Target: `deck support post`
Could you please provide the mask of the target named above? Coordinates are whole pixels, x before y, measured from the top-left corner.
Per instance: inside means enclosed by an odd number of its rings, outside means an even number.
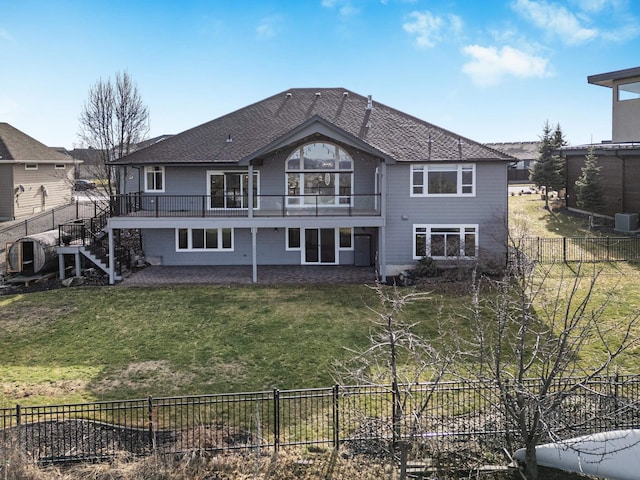
[[[115,265],[114,244],[113,229],[109,228],[108,230],[108,245],[109,259],[108,257],[109,265],[109,284],[111,285],[115,284]]]
[[[256,254],[257,248],[257,227],[251,227],[252,247],[252,282],[257,284],[257,252]]]
[[[60,280],[64,280],[65,278],[65,267],[64,254],[59,253],[58,256],[59,276]]]

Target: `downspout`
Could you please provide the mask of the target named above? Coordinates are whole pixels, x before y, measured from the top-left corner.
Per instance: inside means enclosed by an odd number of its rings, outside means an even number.
[[[379,228],[378,251],[378,263],[380,281],[385,284],[386,280],[386,209],[386,202],[387,198],[385,184],[386,186],[386,163],[383,159],[381,163],[380,178],[379,177],[380,185],[380,197],[381,201],[380,205],[381,211],[381,216],[383,220],[383,226]]]
[[[249,220],[253,218],[253,212],[254,196],[253,192],[254,188],[253,164],[249,162],[248,169],[248,203],[247,207]],[[252,282],[257,284],[257,227],[251,227],[252,251]]]

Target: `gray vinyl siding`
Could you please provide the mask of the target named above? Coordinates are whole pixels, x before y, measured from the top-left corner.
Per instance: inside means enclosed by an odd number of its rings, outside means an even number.
[[[164,265],[252,265],[250,229],[236,228],[234,232],[234,251],[197,252],[193,251],[182,252],[176,252],[175,229],[151,229],[143,230],[143,248],[148,259],[152,258]],[[286,228],[265,228],[257,230],[257,265],[300,265],[302,250],[286,251],[285,246],[285,240]],[[354,250],[340,250],[339,255],[339,263],[345,265],[352,265],[354,261]]]
[[[164,170],[164,192],[158,192],[157,195],[207,195],[208,171],[248,171],[247,167],[220,166],[210,165],[201,167],[193,166],[167,166]],[[254,166],[254,171],[259,172],[259,194],[264,195],[283,195],[287,193],[286,186],[286,159],[295,149],[290,148],[264,159],[262,165]],[[366,154],[350,149],[346,149],[352,157],[354,163],[353,186],[353,194],[373,194],[375,190],[375,169],[380,164],[378,160]],[[128,166],[124,181],[126,193],[144,191],[144,167],[137,169]]]
[[[505,232],[507,209],[507,165],[503,162],[498,163],[480,163],[476,165],[476,195],[472,197],[410,197],[410,164],[391,165],[387,170],[386,262],[392,271],[394,266],[402,266],[414,264],[413,253],[413,224],[478,224],[478,245],[481,253],[499,257],[504,254]]]
[[[13,219],[14,215],[13,211],[14,197],[13,170],[13,165],[7,164],[0,164],[0,220],[6,220]]]
[[[175,229],[156,229],[143,231],[143,248],[147,257],[158,257],[163,265],[252,265],[251,245],[252,247],[250,229],[235,228],[234,233],[234,251],[204,252],[176,252]],[[257,245],[257,263],[262,265],[277,264],[290,264],[294,265],[300,263],[300,251],[285,251],[285,229],[259,229]]]

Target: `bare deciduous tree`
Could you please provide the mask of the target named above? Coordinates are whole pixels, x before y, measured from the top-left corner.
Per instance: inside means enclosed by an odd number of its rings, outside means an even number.
[[[389,388],[392,404],[392,435],[395,446],[401,439],[411,441],[413,437],[420,433],[421,421],[433,393],[455,359],[456,352],[441,347],[447,340],[447,334],[440,330],[437,336],[438,346],[434,346],[434,342],[414,333],[414,328],[418,322],[410,324],[405,321],[402,313],[405,307],[414,302],[428,299],[429,293],[411,291],[406,293],[397,287],[389,287],[378,284],[371,287],[376,293],[380,303],[379,308],[368,307],[373,314],[372,325],[367,346],[358,350],[351,349],[352,357],[344,363],[337,366],[335,378],[339,384],[372,385]],[[421,319],[437,325],[437,319]]]
[[[90,88],[87,99],[80,116],[80,131],[79,136],[85,145],[94,148],[99,156],[99,164],[95,169],[95,175],[98,179],[103,180],[106,191],[110,195],[114,194],[117,188],[116,179],[112,174],[111,162],[116,159],[128,154],[136,144],[145,139],[149,131],[149,111],[143,102],[137,87],[128,73],[126,71],[116,73],[115,82],[108,78],[105,82],[101,79]]]
[[[527,449],[525,473],[529,480],[538,479],[536,452],[535,447],[544,439],[558,439],[562,430],[569,427],[559,414],[563,406],[573,397],[584,392],[584,385],[610,371],[621,354],[639,343],[636,330],[640,314],[636,313],[626,319],[610,322],[604,314],[614,303],[615,288],[603,293],[597,286],[601,270],[594,264],[589,268],[584,264],[578,264],[572,271],[565,265],[531,267],[518,255],[509,274],[500,280],[475,280],[472,315],[475,319],[476,337],[468,351],[473,351],[473,361],[466,376],[495,384],[502,401],[507,423]],[[594,360],[586,364],[579,354],[587,351]]]

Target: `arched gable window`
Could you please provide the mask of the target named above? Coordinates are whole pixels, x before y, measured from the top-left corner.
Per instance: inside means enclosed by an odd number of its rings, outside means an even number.
[[[349,205],[352,193],[353,161],[349,154],[343,149],[337,145],[325,142],[315,142],[302,145],[292,152],[286,160],[287,192],[287,205]]]

